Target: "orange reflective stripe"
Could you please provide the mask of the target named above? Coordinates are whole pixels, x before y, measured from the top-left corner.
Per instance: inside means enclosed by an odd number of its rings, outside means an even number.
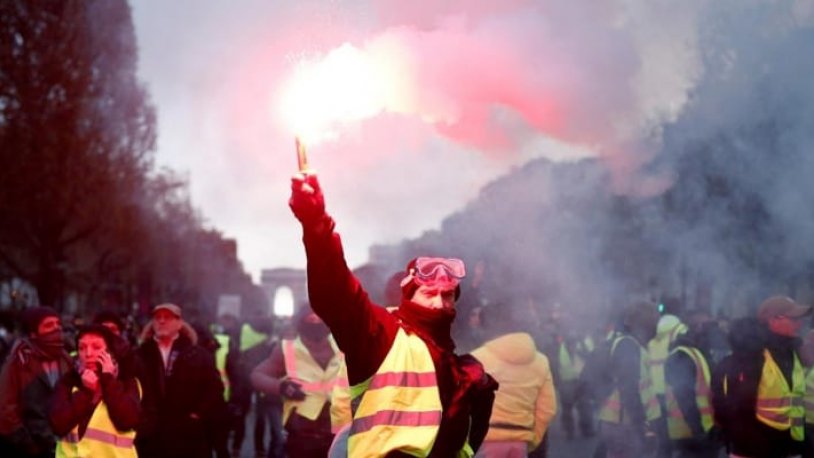
[[[332,390],[335,383],[327,381],[325,382],[305,382],[297,381],[300,385],[303,390],[311,392],[323,391],[327,391]]]
[[[113,434],[108,432],[93,428],[88,428],[85,432],[83,438],[95,440],[101,442],[118,447],[125,448],[129,448],[133,446],[133,439]]]
[[[621,408],[621,403],[619,399],[609,398],[604,404],[606,408],[614,410],[620,410]]]
[[[777,408],[787,408],[793,405],[792,399],[788,397],[784,397],[782,398],[761,398],[757,400],[757,408],[770,408],[768,409]]]
[[[291,378],[295,378],[297,374],[296,366],[295,361],[296,360],[294,342],[293,340],[284,340],[284,345],[283,347],[286,372],[287,376]]]
[[[405,387],[432,387],[437,385],[435,372],[385,372],[377,374],[372,378],[368,387],[369,390],[392,386]]]
[[[758,415],[772,422],[784,424],[790,422],[790,417],[787,415],[779,413],[768,411],[760,411]]]
[[[368,431],[377,426],[385,425],[392,426],[417,427],[420,426],[436,426],[440,425],[442,413],[438,410],[413,412],[408,411],[386,410],[381,410],[372,415],[354,419],[351,427],[350,436]]]

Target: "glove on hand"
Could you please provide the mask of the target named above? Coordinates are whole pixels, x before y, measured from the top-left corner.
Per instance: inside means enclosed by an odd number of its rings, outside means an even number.
[[[300,401],[305,399],[306,395],[302,390],[300,384],[292,380],[283,380],[280,384],[280,394],[284,397],[296,401]]]
[[[292,193],[289,201],[289,205],[296,218],[301,222],[304,227],[310,227],[318,224],[326,218],[324,197],[316,175],[312,172],[306,173],[299,172],[292,177]]]

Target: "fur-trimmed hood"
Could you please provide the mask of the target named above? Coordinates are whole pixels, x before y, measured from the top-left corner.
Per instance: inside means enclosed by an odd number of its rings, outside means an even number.
[[[187,322],[182,320],[182,325],[179,331],[179,335],[185,336],[189,339],[192,344],[197,344],[198,338],[196,331]],[[151,320],[144,328],[140,336],[140,342],[145,342],[154,337],[155,333],[153,326],[153,321]]]

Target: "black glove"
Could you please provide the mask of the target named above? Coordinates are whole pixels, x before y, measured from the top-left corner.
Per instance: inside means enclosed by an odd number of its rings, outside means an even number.
[[[291,400],[298,401],[305,399],[306,395],[302,390],[300,384],[292,380],[283,380],[280,384],[280,392],[281,396]]]
[[[292,193],[289,201],[289,205],[296,218],[301,222],[304,227],[309,227],[317,225],[329,217],[325,212],[325,206],[324,197],[316,175],[313,173],[298,173],[292,179]]]

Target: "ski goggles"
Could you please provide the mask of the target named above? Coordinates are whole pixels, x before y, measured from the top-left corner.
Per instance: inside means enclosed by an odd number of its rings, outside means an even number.
[[[462,260],[454,258],[440,258],[420,257],[415,260],[415,267],[413,275],[416,283],[420,285],[430,286],[443,285],[457,286],[460,279],[464,278],[465,274],[465,266]]]

